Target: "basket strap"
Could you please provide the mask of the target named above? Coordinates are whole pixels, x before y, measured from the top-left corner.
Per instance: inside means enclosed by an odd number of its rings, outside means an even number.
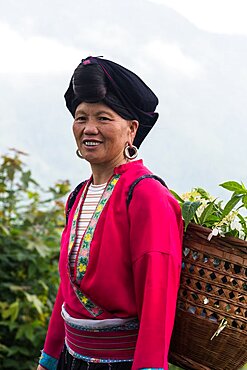
[[[67,225],[70,212],[72,208],[76,198],[79,192],[82,187],[86,182],[87,181],[82,181],[84,182],[79,183],[76,187],[71,193],[69,196],[69,198],[67,203],[66,214],[66,225]]]

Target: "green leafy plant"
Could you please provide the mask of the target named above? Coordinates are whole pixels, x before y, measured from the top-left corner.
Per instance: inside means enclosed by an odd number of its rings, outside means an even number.
[[[0,302],[0,369],[34,369],[37,356],[42,348],[47,326],[57,289],[58,281],[57,263],[58,259],[60,234],[64,223],[64,212],[63,197],[69,190],[69,183],[65,181],[58,182],[47,190],[42,189],[40,185],[33,179],[31,171],[27,169],[21,158],[26,154],[12,149],[12,153],[1,157],[0,174],[0,277],[1,281]]]
[[[181,205],[182,213],[185,225],[185,231],[190,221],[212,229],[212,231],[209,236],[209,241],[213,235],[214,236],[218,235],[225,236],[232,236],[246,240],[247,238],[247,218],[244,214],[247,209],[247,190],[244,184],[233,181],[228,181],[219,185],[232,193],[230,199],[224,204],[222,200],[212,197],[208,192],[201,188],[195,188],[191,191],[180,196],[175,192],[171,191]]]

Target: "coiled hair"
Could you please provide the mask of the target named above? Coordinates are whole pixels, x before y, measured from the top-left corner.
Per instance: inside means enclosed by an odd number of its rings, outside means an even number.
[[[113,94],[110,88],[109,83],[102,68],[97,64],[84,65],[81,63],[75,70],[72,79],[72,83],[74,94],[74,99],[72,104],[74,115],[78,105],[83,102],[90,103],[96,103],[101,102],[105,104],[119,114],[122,118],[127,119],[135,119],[133,116],[121,102],[115,94]]]

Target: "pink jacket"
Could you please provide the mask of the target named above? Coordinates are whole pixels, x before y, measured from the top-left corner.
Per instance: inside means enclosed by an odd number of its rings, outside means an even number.
[[[177,202],[168,190],[155,179],[144,179],[135,187],[133,197],[128,208],[126,202],[129,187],[135,179],[150,172],[140,160],[117,167],[114,172],[114,176],[108,184],[108,189],[105,195],[106,200],[99,204],[97,217],[92,221],[90,233],[86,232],[83,241],[88,249],[88,254],[79,251],[77,262],[73,277],[69,277],[68,260],[68,251],[71,241],[71,229],[76,208],[86,185],[81,190],[77,197],[69,216],[68,224],[62,233],[59,267],[61,282],[49,325],[44,348],[45,353],[55,358],[59,358],[64,342],[64,324],[61,315],[61,305],[65,302],[66,309],[70,315],[77,318],[99,319],[138,317],[140,325],[137,343],[134,355],[133,370],[141,368],[159,368],[168,369],[168,351],[174,321],[181,266],[181,256],[183,227],[180,208]]]

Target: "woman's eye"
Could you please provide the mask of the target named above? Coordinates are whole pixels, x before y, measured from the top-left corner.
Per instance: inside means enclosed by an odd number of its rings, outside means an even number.
[[[99,120],[102,121],[110,121],[111,119],[110,118],[105,116],[103,116],[99,117]]]
[[[87,117],[81,116],[79,116],[75,118],[75,121],[78,122],[85,122],[86,118]]]

